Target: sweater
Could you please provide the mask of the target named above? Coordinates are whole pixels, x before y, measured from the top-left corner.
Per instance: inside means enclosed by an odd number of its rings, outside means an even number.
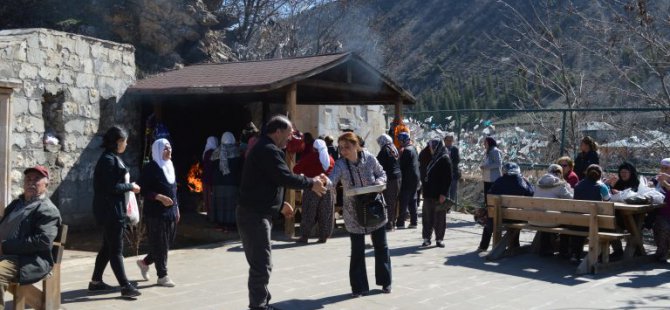
[[[141,195],[145,198],[144,202],[143,213],[145,217],[152,218],[158,218],[175,222],[178,211],[177,186],[176,182],[173,184],[169,184],[162,170],[155,161],[152,161],[146,165],[138,182],[141,188]],[[166,207],[159,201],[155,199],[159,194],[167,196],[173,200],[173,206]]]

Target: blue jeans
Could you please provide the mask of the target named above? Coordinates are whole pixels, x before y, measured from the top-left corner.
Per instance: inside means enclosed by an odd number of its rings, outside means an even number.
[[[365,234],[358,234],[350,233],[351,245],[351,253],[349,275],[352,293],[359,294],[369,291],[369,287],[365,263]],[[390,255],[386,237],[386,228],[383,226],[372,232],[371,235],[374,251],[375,259],[375,274],[376,284],[384,287],[390,286],[392,281]]]

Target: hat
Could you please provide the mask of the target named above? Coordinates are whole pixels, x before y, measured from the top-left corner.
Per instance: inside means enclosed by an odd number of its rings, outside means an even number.
[[[560,165],[556,164],[551,164],[548,168],[547,172],[552,173],[561,172],[562,174],[562,167]]]
[[[45,177],[49,178],[49,172],[47,168],[43,166],[39,165],[33,167],[25,169],[24,171],[24,175],[32,171],[38,172],[40,174]]]
[[[660,165],[661,163],[661,167],[662,166],[670,167],[670,158],[664,158],[666,159],[662,159]]]
[[[504,164],[502,168],[503,173],[509,175],[520,175],[521,173],[520,168],[518,165],[518,164],[511,162]]]

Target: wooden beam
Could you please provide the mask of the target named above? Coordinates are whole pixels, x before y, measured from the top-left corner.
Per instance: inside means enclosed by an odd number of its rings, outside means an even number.
[[[297,85],[294,83],[287,88],[286,97],[286,105],[287,115],[291,121],[295,121],[297,117]],[[286,235],[290,238],[294,237],[295,229],[294,218],[285,218],[285,223],[284,230]],[[286,194],[285,200],[295,209],[297,209],[296,203],[296,195],[295,190],[291,189],[287,189]],[[286,161],[289,168],[292,172],[294,165],[295,167],[296,154],[287,152],[286,155]]]
[[[382,83],[377,87],[368,85],[349,83],[344,83],[321,80],[309,79],[297,82],[302,86],[341,91],[345,92],[347,91],[357,93],[373,95],[391,96],[397,93],[391,91]]]

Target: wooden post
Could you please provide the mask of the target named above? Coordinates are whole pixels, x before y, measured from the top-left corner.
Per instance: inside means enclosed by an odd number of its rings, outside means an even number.
[[[286,99],[287,112],[289,119],[294,122],[296,120],[297,106],[297,84],[293,83],[287,88]],[[290,238],[294,237],[295,229],[294,219],[293,218],[289,219],[285,219],[285,226],[284,228],[285,234]],[[287,189],[285,200],[287,202],[295,209],[298,207],[295,205],[296,199],[296,195],[295,190],[291,189]],[[286,152],[286,161],[288,166],[291,171],[295,165],[295,160],[296,154]]]
[[[494,196],[487,193],[488,197],[487,202],[493,202],[493,215],[492,213],[493,225],[492,229],[493,231],[493,240],[492,247],[494,247],[501,241],[502,233],[502,213],[503,211],[501,207],[501,201],[503,199],[499,196]]]
[[[0,144],[0,215],[4,214],[4,208],[8,205],[11,200],[11,179],[10,175],[11,167],[11,147],[12,113],[12,106],[10,98],[14,88],[8,87],[0,83],[0,141],[2,141]]]
[[[396,100],[395,104],[395,108],[394,115],[396,119],[402,120],[402,109],[403,101],[402,97],[400,97]]]

